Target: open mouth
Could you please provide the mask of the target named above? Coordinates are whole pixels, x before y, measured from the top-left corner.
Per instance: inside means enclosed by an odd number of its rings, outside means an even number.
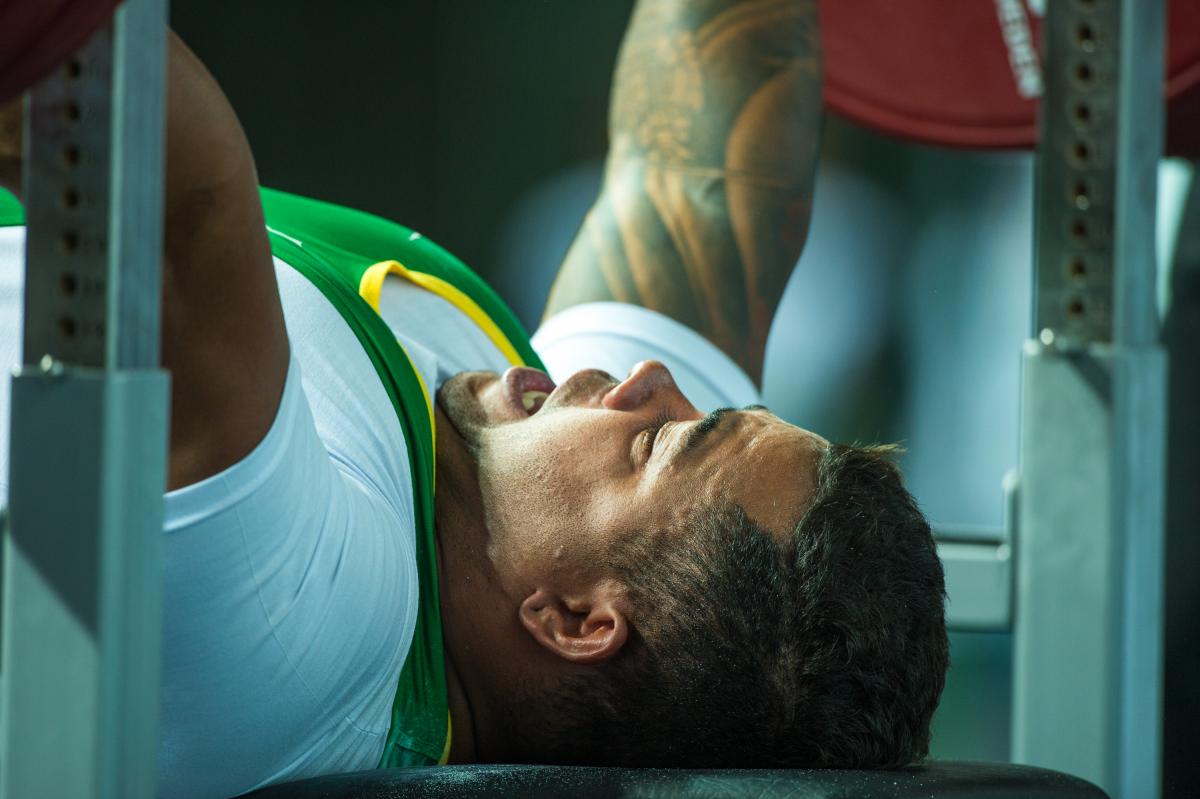
[[[558,387],[544,372],[526,367],[513,367],[499,376],[494,372],[483,371],[458,373],[445,382],[439,389],[436,396],[437,405],[461,440],[471,447],[479,447],[485,428],[526,420],[541,410]]]
[[[533,416],[544,406],[551,393],[556,389],[556,385],[547,374],[539,370],[527,367],[513,367],[506,371],[502,377],[506,395],[513,408],[527,416]]]

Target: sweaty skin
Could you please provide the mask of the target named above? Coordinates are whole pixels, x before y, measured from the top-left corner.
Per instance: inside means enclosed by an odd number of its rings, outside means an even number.
[[[648,360],[637,365],[623,382],[595,369],[578,372],[553,391],[534,415],[512,404],[501,377],[491,373],[464,373],[449,380],[440,393],[439,403],[477,464],[492,547],[504,547],[504,535],[520,535],[529,540],[539,526],[557,529],[561,540],[577,529],[597,544],[628,529],[675,524],[691,503],[725,498],[743,505],[749,515],[770,529],[784,531],[801,511],[807,492],[796,492],[797,478],[807,484],[814,466],[811,457],[828,443],[758,407],[721,414],[714,427],[688,447],[688,439],[706,416],[685,398],[662,363]],[[685,491],[693,502],[670,502]],[[777,467],[764,474],[759,466],[769,463]],[[639,506],[656,508],[657,513],[645,514]]]
[[[694,507],[717,501],[735,502],[782,542],[802,512],[815,484],[817,459],[828,443],[821,437],[779,419],[763,408],[727,409],[707,416],[686,400],[662,363],[648,361],[638,364],[622,382],[597,369],[578,372],[556,388],[532,416],[506,390],[506,377],[489,372],[467,372],[450,379],[438,393],[438,478],[436,510],[443,619],[455,733],[451,755],[454,761],[504,761],[506,721],[487,700],[520,685],[560,676],[577,662],[600,662],[618,651],[628,624],[636,625],[636,610],[623,603],[623,588],[613,581],[607,554],[627,535],[681,534],[683,516]]]

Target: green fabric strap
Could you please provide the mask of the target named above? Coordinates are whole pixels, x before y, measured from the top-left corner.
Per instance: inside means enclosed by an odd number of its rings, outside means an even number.
[[[25,217],[23,208],[14,195],[0,187],[0,227],[17,226],[25,224]]]

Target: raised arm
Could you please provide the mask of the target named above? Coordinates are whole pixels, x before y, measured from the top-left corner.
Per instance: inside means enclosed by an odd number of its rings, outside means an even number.
[[[172,32],[168,35],[162,339],[163,363],[172,377],[168,486],[174,488],[195,482],[232,465],[249,453],[271,426],[287,374],[288,345],[251,152],[241,128],[224,95],[204,66]],[[21,105],[19,100],[0,106],[0,186],[21,196]]]
[[[168,57],[167,171],[164,203],[163,360],[172,377],[169,485],[175,487],[197,481],[237,462],[253,449],[269,429],[278,406],[287,369],[288,345],[251,152],[236,116],[211,75],[178,38],[170,34]]]
[[[806,238],[820,123],[821,75],[816,0],[639,0],[619,55],[610,110],[610,149],[603,188],[563,263],[548,300],[546,315],[583,302],[613,300],[638,304],[675,318],[706,336],[739,363],[756,382],[760,381],[767,334],[776,308]]]

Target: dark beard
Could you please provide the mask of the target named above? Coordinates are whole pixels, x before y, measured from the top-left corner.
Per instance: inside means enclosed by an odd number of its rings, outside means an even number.
[[[464,372],[455,375],[445,382],[437,392],[436,403],[455,430],[473,459],[478,462],[479,449],[483,430],[487,425],[486,415],[473,392],[472,381],[482,373]]]

